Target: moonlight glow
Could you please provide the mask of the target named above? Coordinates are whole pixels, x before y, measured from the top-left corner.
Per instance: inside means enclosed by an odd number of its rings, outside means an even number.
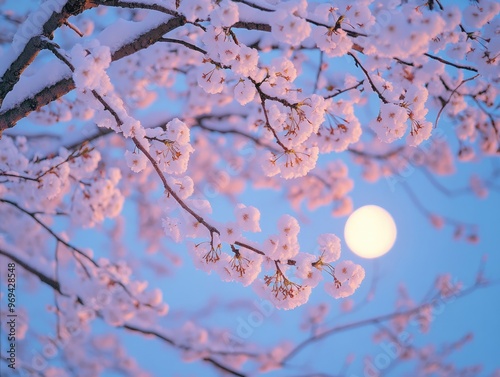
[[[368,205],[360,208],[353,212],[348,219],[345,226],[344,234],[347,245],[354,253],[364,258],[375,258],[386,254],[392,247],[396,239],[397,232],[396,225],[392,217],[387,211],[380,207],[373,205]]]

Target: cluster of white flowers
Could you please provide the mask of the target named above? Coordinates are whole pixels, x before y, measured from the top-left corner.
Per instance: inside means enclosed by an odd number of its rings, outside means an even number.
[[[225,66],[230,66],[232,71],[236,74],[246,77],[254,76],[258,70],[258,65],[259,56],[258,51],[234,40],[234,34],[229,33],[226,28],[217,27],[210,25],[201,38],[201,40],[205,46],[207,51],[207,60],[211,60]],[[197,80],[205,82],[208,77],[203,78],[203,73],[201,73],[202,77]]]
[[[204,242],[197,244],[190,244],[189,250],[197,267],[208,272],[214,271],[218,273],[224,281],[237,281],[246,286],[252,283],[261,271],[262,256],[248,249],[236,246],[238,241],[244,240],[242,232],[260,232],[260,212],[254,207],[248,207],[240,203],[235,210],[236,222],[232,223],[219,224],[220,237],[218,234],[212,234],[211,242]],[[224,243],[231,245],[232,255],[223,252],[222,248]],[[169,219],[164,222],[164,228],[168,226],[172,229],[172,220]],[[178,228],[182,226],[182,222],[178,221],[173,225]],[[195,238],[201,234],[192,234],[188,236]],[[168,230],[171,236],[172,230]]]
[[[326,121],[321,124],[317,133],[313,135],[312,140],[318,147],[320,153],[341,152],[347,149],[349,145],[358,142],[362,132],[361,125],[354,113],[354,108],[351,102],[342,100],[336,101],[327,100],[328,106],[326,110]],[[342,114],[340,117],[334,114]]]
[[[101,156],[98,151],[84,147],[80,150],[71,152],[61,148],[58,157],[39,159],[35,156],[31,161],[25,155],[29,149],[25,138],[19,138],[15,141],[6,135],[0,141],[0,173],[5,173],[7,185],[2,185],[5,195],[22,193],[26,205],[30,208],[49,212],[58,206],[67,207],[63,200],[65,196],[75,183],[77,188],[71,197],[69,208],[73,223],[87,227],[91,227],[107,218],[113,218],[120,213],[124,200],[123,196],[117,186],[121,178],[120,170],[116,168],[110,168],[106,171],[98,172],[97,169]]]
[[[262,167],[266,176],[273,176],[279,174],[282,178],[287,179],[306,176],[305,175],[315,167],[318,157],[319,151],[318,147],[313,147],[309,148],[304,146],[300,146],[294,149],[290,149],[278,154],[274,152],[267,151],[263,157]]]
[[[150,141],[150,153],[155,159],[161,171],[170,174],[183,174],[187,169],[190,155],[194,150],[190,143],[190,131],[186,124],[177,119],[177,118],[167,123],[165,130],[160,127],[147,129],[146,132],[147,137]]]
[[[334,275],[336,279],[332,282],[325,283],[325,291],[335,298],[342,298],[347,297],[353,294],[355,290],[359,287],[365,276],[365,271],[361,266],[349,261],[343,261],[336,265]]]
[[[14,139],[8,136],[3,136],[0,140],[0,171],[7,173],[15,173],[20,171],[24,171],[28,168],[29,161],[24,154],[23,151],[26,152],[26,137],[21,137]]]
[[[311,28],[306,19],[307,13],[307,0],[299,0],[297,1],[291,1],[283,3],[279,10],[275,11],[271,20],[271,27],[273,36],[277,41],[286,43],[292,46],[297,46],[310,35]]]
[[[428,50],[430,42],[446,29],[446,21],[436,12],[422,12],[412,4],[405,4],[400,6],[395,10],[397,4],[393,2],[384,13],[380,7],[381,17],[387,17],[388,12],[390,16],[389,22],[383,22],[384,26],[379,29],[380,33],[375,33],[369,37],[370,42],[365,45],[365,53],[371,55],[376,55],[380,57],[387,57],[391,58],[397,56],[403,59],[409,57],[423,54]],[[393,43],[394,40],[402,41],[402,43]]]
[[[331,57],[335,57],[344,56],[351,48],[353,43],[345,31],[341,29],[335,30],[333,28],[329,29],[325,27],[320,26],[313,29],[312,36],[316,44],[321,51],[325,52],[327,56]]]
[[[403,106],[407,108],[408,115],[411,122],[411,130],[408,135],[407,139],[407,143],[412,146],[416,146],[419,145],[430,137],[433,127],[432,123],[426,120],[425,117],[428,111],[425,105],[429,93],[425,87],[415,85],[408,88],[404,94],[400,96]]]
[[[381,87],[388,88],[387,97],[396,99],[398,100],[392,103],[381,104],[379,116],[370,123],[370,127],[375,131],[379,139],[384,142],[390,143],[403,137],[407,130],[408,126],[407,121],[409,120],[411,124],[410,131],[407,137],[407,144],[411,146],[417,146],[430,137],[432,132],[433,124],[425,119],[428,110],[425,106],[428,96],[428,92],[426,88],[422,86],[414,85],[404,89],[402,87],[399,94],[388,81],[379,79],[382,83]]]
[[[110,80],[105,71],[109,66],[111,61],[110,49],[106,46],[101,46],[98,41],[99,40],[93,39],[88,45],[84,46],[80,44],[76,44],[71,51],[71,61],[74,67],[73,77],[76,87],[80,90],[90,90],[107,91],[111,86]]]
[[[177,243],[184,238],[204,238],[205,241],[188,243],[188,250],[196,267],[209,273],[215,272],[226,282],[234,281],[239,282],[245,286],[252,285],[260,296],[271,301],[279,309],[291,309],[307,302],[312,289],[317,286],[324,272],[331,276],[335,284],[343,287],[340,294],[326,288],[334,297],[345,297],[353,293],[364,278],[364,270],[359,266],[352,264],[340,264],[340,268],[331,265],[340,258],[340,239],[331,233],[318,236],[318,255],[301,252],[298,238],[300,227],[296,219],[288,215],[284,215],[277,221],[278,233],[267,237],[262,245],[248,240],[244,237],[243,232],[259,232],[260,212],[255,208],[239,204],[235,210],[236,221],[222,224],[216,223],[217,229],[209,234],[202,224],[194,219],[194,226],[185,220],[168,217],[164,218],[163,223],[166,234]],[[263,279],[258,279],[262,270],[267,271]],[[356,266],[355,270],[349,275],[351,266]],[[292,281],[292,277],[299,279],[299,283]],[[202,233],[192,229],[203,229]]]
[[[257,74],[258,70],[258,66],[259,54],[257,50],[241,44],[237,48],[237,52],[233,61],[231,61],[231,67],[233,71],[237,74],[247,77],[252,77]]]
[[[474,28],[480,28],[490,21],[496,15],[500,12],[500,5],[498,2],[489,0],[483,0],[478,4],[470,4],[463,12],[463,20],[465,24]],[[460,17],[458,15],[456,18]]]
[[[64,246],[73,226],[96,227],[111,218],[112,258],[126,255],[126,248],[120,240],[126,219],[120,215],[126,195],[138,200],[138,231],[148,240],[147,251],[161,250],[161,230],[176,243],[192,239],[187,248],[195,266],[226,281],[253,287],[258,294],[280,309],[292,309],[307,302],[313,289],[325,279],[324,290],[336,299],[352,296],[366,275],[362,267],[350,261],[340,261],[340,239],[332,234],[319,234],[315,247],[304,250],[299,243],[299,221],[286,214],[277,221],[277,234],[265,235],[262,243],[247,239],[250,233],[261,232],[261,213],[257,208],[238,204],[232,220],[223,223],[209,220],[212,208],[209,200],[197,196],[206,186],[235,200],[251,181],[255,188],[280,188],[296,211],[328,206],[335,217],[352,212],[352,200],[348,195],[354,185],[342,160],[318,161],[320,154],[348,151],[363,168],[363,177],[369,182],[416,165],[441,175],[454,173],[455,142],[437,138],[441,127],[430,122],[428,111],[454,120],[459,160],[468,161],[481,154],[498,154],[500,139],[494,111],[497,107],[500,42],[500,4],[493,0],[479,0],[465,6],[432,2],[389,0],[284,1],[170,0],[161,5],[167,12],[124,10],[134,19],[109,22],[109,28],[76,16],[74,22],[85,36],[55,34],[62,46],[50,45],[57,58],[43,66],[45,57],[28,67],[17,84],[16,62],[6,74],[14,77],[14,89],[2,97],[2,119],[24,114],[53,98],[57,99],[34,111],[28,120],[40,124],[67,127],[67,131],[79,131],[80,121],[86,121],[85,133],[67,132],[55,143],[52,130],[25,137],[11,137],[11,119],[0,141],[0,218],[0,247],[19,250],[18,257],[58,280],[63,296],[56,295],[59,337],[66,338],[91,329],[91,323],[99,314],[110,326],[122,326],[130,321],[149,325],[168,311],[160,290],[147,290],[147,282],[132,280],[132,265],[103,259],[91,264],[93,252]],[[188,321],[175,335],[184,360],[208,360],[214,333]],[[104,369],[98,362],[85,360],[77,346],[87,337],[83,334],[68,348],[66,360],[84,375],[97,375]],[[148,128],[154,117],[144,117],[144,124],[134,116],[164,97],[171,103],[161,109],[171,121],[161,127]],[[263,371],[281,367],[291,348],[283,344],[254,359]],[[442,275],[435,285],[444,298],[457,293],[461,285]],[[472,174],[468,187],[481,199],[489,194],[488,180]],[[310,329],[319,333],[326,306],[318,306],[309,315]],[[372,108],[371,98],[377,101],[378,116],[362,128],[357,115]],[[425,331],[431,322],[430,306],[423,308],[416,318]],[[455,235],[477,243],[477,233],[459,225]],[[235,364],[250,356],[219,353],[216,359]],[[23,339],[29,324],[20,311],[18,338]],[[449,223],[446,218],[432,214],[428,218],[437,229]],[[53,249],[46,247],[56,237],[58,245],[56,271],[54,275]],[[132,361],[123,357],[123,368],[136,376]],[[407,326],[411,316],[395,317],[396,326]],[[67,375],[60,368],[43,372],[50,377]],[[100,134],[86,133],[94,124],[106,130]],[[73,79],[77,95],[62,95],[73,88],[67,81]],[[58,234],[50,225],[69,226]],[[157,263],[154,271],[166,271],[165,263]],[[165,193],[158,201],[160,183],[164,183]],[[42,23],[36,22],[34,35],[41,33]],[[123,18],[122,11],[105,16]],[[94,138],[106,137],[106,147]],[[14,45],[23,37],[18,31]],[[133,8],[146,5],[127,3]],[[122,356],[120,347],[112,350]]]
[[[70,209],[72,222],[83,227],[93,227],[96,223],[100,223],[106,218],[113,218],[119,215],[122,209],[125,198],[117,186],[121,178],[121,171],[117,168],[109,168],[106,175],[97,173],[92,176],[87,182],[81,183],[79,189],[73,194],[73,204]]]
[[[188,21],[193,22],[200,19],[207,19],[210,13],[214,8],[213,2],[210,0],[201,0],[193,1],[188,0],[188,1],[179,1],[178,11],[185,16]]]
[[[125,153],[125,159],[128,165],[132,171],[137,173],[140,172],[146,168],[147,164],[147,158],[143,153],[136,151],[130,152],[128,149]]]
[[[292,281],[287,277],[286,272],[288,270],[287,266],[280,266],[273,275],[265,276],[264,281],[258,281],[254,286],[256,293],[263,298],[273,303],[274,306],[279,309],[290,310],[302,305],[307,302],[312,291],[310,286],[303,285],[303,286]]]
[[[148,283],[144,281],[136,281],[131,279],[132,269],[124,262],[111,263],[108,259],[101,258],[96,266],[86,261],[85,269],[78,270],[81,276],[80,284],[73,287],[74,291],[72,293],[83,301],[83,306],[78,305],[74,307],[74,302],[61,302],[73,306],[73,310],[65,311],[65,321],[78,329],[85,329],[96,316],[98,312],[110,326],[121,326],[126,322],[132,320],[148,323],[156,316],[162,316],[168,313],[168,306],[163,302],[162,293],[160,289],[146,290]]]
[[[199,86],[203,88],[207,93],[212,94],[216,94],[221,92],[224,88],[224,84],[226,75],[224,69],[221,68],[211,63],[205,63],[198,68],[198,82]]]
[[[371,121],[369,125],[376,133],[379,139],[385,142],[390,143],[403,137],[407,129],[406,121],[408,120],[408,114],[406,109],[396,104],[388,103],[386,104],[381,104],[380,112],[377,118]]]
[[[364,277],[364,271],[362,267],[351,262],[342,262],[335,268],[331,264],[339,259],[341,250],[339,238],[332,234],[324,234],[319,236],[317,240],[319,255],[301,252],[298,237],[300,227],[296,219],[288,215],[283,215],[278,222],[278,234],[268,237],[264,243],[264,250],[266,254],[264,261],[264,270],[274,272],[270,275],[266,275],[262,281],[257,280],[254,285],[255,291],[264,298],[270,300],[277,308],[289,310],[306,303],[312,290],[323,278],[322,272],[326,272],[334,279],[332,284],[343,285],[342,291],[343,295],[338,294],[330,289],[330,283],[325,283],[325,288],[334,298],[346,297],[352,294],[359,286]],[[346,270],[350,265],[355,266],[355,271],[349,276],[350,270]],[[294,282],[290,277],[293,273],[300,283]]]
[[[259,223],[260,219],[260,211],[256,208],[252,206],[248,207],[242,204],[238,204],[235,209],[235,213],[237,225],[244,231],[249,232],[259,232],[261,231]]]
[[[267,69],[267,74],[265,79],[261,86],[262,90],[269,95],[276,96],[282,96],[292,101],[296,98],[296,92],[293,88],[293,83],[297,77],[298,74],[295,66],[291,60],[285,57],[281,57],[277,58],[274,58]]]
[[[318,4],[315,8],[313,12],[315,19],[323,23],[333,25],[340,24],[341,27],[345,27],[349,30],[358,31],[364,33],[374,24],[375,18],[368,6],[372,3],[372,0],[361,0],[354,2],[347,0],[340,0],[334,3],[336,4],[324,3]]]
[[[296,219],[289,215],[283,215],[278,221],[278,227],[279,233],[276,235],[268,238],[265,244],[268,246],[265,251],[267,257],[273,260],[279,260],[284,262],[295,257],[299,251],[298,235],[300,230],[300,227]]]
[[[297,261],[297,267],[296,276],[302,280],[302,283],[313,288],[316,287],[323,278],[322,271],[325,265],[332,263],[338,260],[340,256],[340,239],[332,234],[324,234],[319,236],[317,241],[318,243],[320,254],[319,256],[307,253],[300,253],[296,259]]]
[[[302,145],[312,134],[316,134],[325,117],[325,102],[323,98],[313,94],[310,99],[306,99],[301,103],[289,108],[281,104],[272,104],[268,112],[269,121],[270,125],[277,134],[278,138],[286,148],[293,148]]]
[[[221,0],[210,14],[210,21],[212,26],[217,27],[229,27],[239,21],[239,14],[238,7],[235,3],[228,0]]]
[[[80,180],[91,178],[94,173],[96,172],[98,165],[101,160],[101,154],[97,149],[84,150],[83,154],[81,154],[81,158],[70,158],[68,162],[71,169],[71,174],[75,179]],[[61,154],[67,158],[68,158],[68,152]],[[114,172],[109,174],[119,174],[119,172]]]
[[[245,105],[252,101],[255,97],[256,93],[256,89],[253,83],[248,80],[240,79],[236,84],[234,88],[234,97],[241,105]]]
[[[240,282],[243,286],[247,286],[253,283],[261,271],[262,261],[262,257],[250,251],[240,248],[233,256],[223,253],[221,259],[217,264],[216,272],[220,275],[223,281],[235,281]]]
[[[254,98],[256,91],[254,85],[247,78],[255,76],[259,70],[257,65],[259,57],[257,50],[239,43],[234,39],[233,34],[229,33],[227,29],[217,26],[211,25],[207,29],[201,39],[207,50],[207,56],[199,66],[196,71],[197,84],[208,94],[216,94],[221,93],[224,89],[226,84],[234,74],[238,78],[234,89],[235,97],[243,106]],[[231,13],[235,11],[237,17],[237,7],[232,3],[220,4],[226,8],[223,12],[227,12]],[[225,68],[231,67],[231,74],[229,78]],[[214,12],[220,9],[217,7]],[[233,14],[232,19],[235,19]]]

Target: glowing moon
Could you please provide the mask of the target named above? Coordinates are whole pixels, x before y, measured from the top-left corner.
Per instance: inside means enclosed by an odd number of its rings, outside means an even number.
[[[379,257],[387,253],[392,247],[396,239],[397,232],[396,225],[391,215],[381,207],[373,205],[367,205],[358,209],[351,214],[346,223],[344,231],[344,237],[349,248],[356,254],[364,258],[374,258]]]

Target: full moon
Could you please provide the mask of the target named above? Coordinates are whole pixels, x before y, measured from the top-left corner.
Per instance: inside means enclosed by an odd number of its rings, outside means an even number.
[[[397,232],[396,225],[391,215],[384,209],[378,206],[372,205],[368,205],[359,208],[351,214],[346,223],[344,231],[345,240],[349,248],[357,255],[364,258],[374,258],[379,257],[387,253],[392,247],[396,239]]]

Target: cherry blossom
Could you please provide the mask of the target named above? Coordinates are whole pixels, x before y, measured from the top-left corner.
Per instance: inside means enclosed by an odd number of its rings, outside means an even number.
[[[72,375],[97,376],[112,373],[141,377],[148,375],[147,368],[134,359],[120,334],[134,333],[180,351],[179,362],[205,363],[219,373],[241,376],[281,369],[297,373],[295,359],[302,349],[341,331],[376,324],[375,340],[394,340],[413,325],[421,333],[432,332],[435,300],[460,297],[488,285],[483,260],[469,290],[450,273],[440,273],[424,299],[412,298],[403,287],[390,314],[360,320],[351,314],[378,298],[377,279],[393,273],[386,269],[378,276],[366,261],[349,261],[342,249],[341,223],[364,198],[372,198],[369,183],[387,184],[392,193],[402,193],[427,222],[422,224],[467,244],[478,244],[484,238],[473,219],[456,219],[427,205],[435,200],[411,178],[413,173],[444,197],[473,196],[475,201],[492,199],[498,190],[498,168],[490,160],[498,156],[500,143],[498,120],[500,32],[500,4],[491,0],[481,0],[465,4],[442,1],[336,1],[170,0],[166,1],[53,0],[27,4],[2,3],[0,37],[0,201],[0,265],[15,263],[20,295],[51,300],[35,311],[44,321],[44,328],[32,324],[34,301],[16,311],[19,373],[60,377]],[[280,320],[302,305],[305,314],[302,327],[309,335],[301,342],[274,341],[265,347],[257,339],[227,337],[231,322],[219,321],[218,314],[232,311],[245,320],[248,337],[273,314]],[[399,362],[413,361],[415,374],[478,375],[479,368],[454,366],[447,357],[472,339],[467,334],[440,353],[431,345],[411,344],[401,348]],[[202,306],[213,282],[229,287],[238,297],[219,294],[196,314],[178,306],[175,296],[194,289]],[[442,177],[458,174],[464,187],[450,188]],[[40,345],[44,353],[31,357],[24,351]],[[307,374],[323,374],[313,359]],[[346,323],[337,323],[339,313],[346,317]]]

